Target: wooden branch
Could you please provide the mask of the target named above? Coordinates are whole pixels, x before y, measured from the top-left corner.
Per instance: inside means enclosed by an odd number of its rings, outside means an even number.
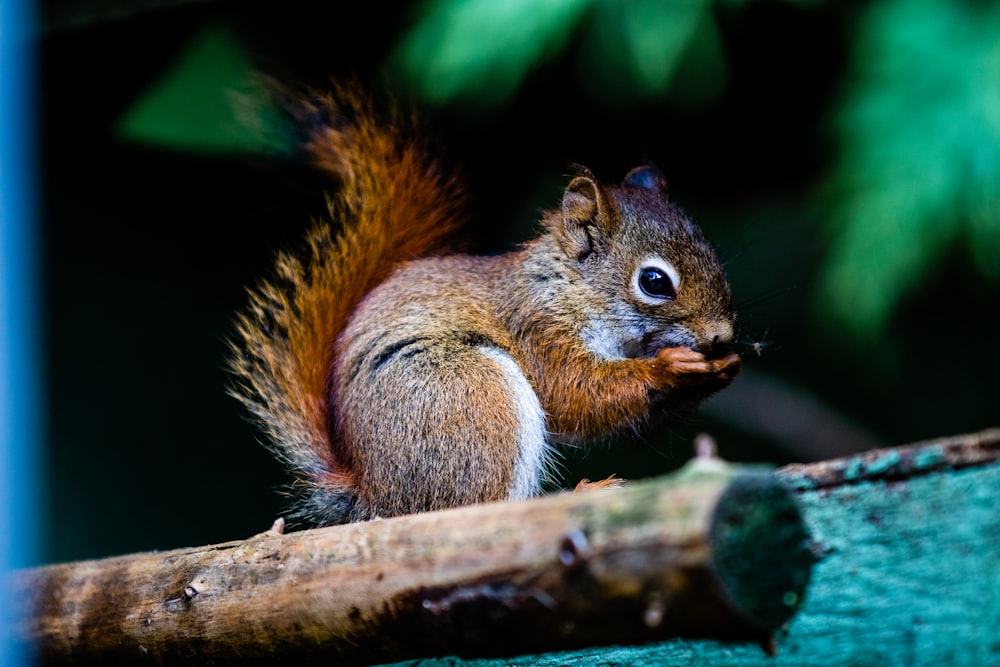
[[[698,459],[678,476],[622,488],[548,497],[524,502],[486,505],[283,535],[266,533],[247,540],[212,546],[42,567],[22,572],[17,579],[18,597],[33,604],[18,631],[22,639],[35,643],[44,663],[103,664],[147,662],[197,664],[275,660],[287,665],[311,662],[346,665],[437,655],[511,655],[592,645],[641,642],[680,636],[763,642],[793,615],[805,591],[813,559],[800,513],[788,488],[771,474],[714,472],[718,461]]]

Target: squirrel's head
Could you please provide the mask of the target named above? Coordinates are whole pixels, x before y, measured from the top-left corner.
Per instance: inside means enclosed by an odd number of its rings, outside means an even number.
[[[652,356],[665,347],[687,346],[712,358],[729,352],[734,340],[736,317],[731,290],[720,259],[699,228],[669,199],[666,180],[657,167],[641,166],[628,173],[620,186],[601,185],[588,170],[582,170],[569,184],[563,196],[561,214],[551,221],[558,245],[579,268],[580,279],[587,284],[594,315],[584,332],[586,344],[597,354],[611,358]]]

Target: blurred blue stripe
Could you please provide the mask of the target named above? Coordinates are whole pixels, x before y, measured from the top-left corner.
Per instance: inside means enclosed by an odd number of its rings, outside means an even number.
[[[34,202],[33,53],[31,6],[26,0],[0,0],[0,572],[34,563],[38,557],[42,494],[39,488],[39,467],[42,443],[40,338],[39,231]],[[27,652],[5,632],[0,632],[0,666],[27,664]],[[12,616],[16,612],[5,575],[0,578],[0,629],[11,629]]]

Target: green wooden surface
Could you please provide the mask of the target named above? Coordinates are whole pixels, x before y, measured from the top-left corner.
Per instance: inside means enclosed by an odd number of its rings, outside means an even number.
[[[785,632],[777,638],[777,656],[769,657],[757,646],[698,641],[678,641],[639,647],[616,647],[497,660],[463,660],[452,658],[397,663],[397,666],[444,667],[450,665],[473,667],[503,667],[515,665],[608,667],[626,665],[758,665],[762,667],[852,665],[941,665],[1000,666],[1000,461],[958,470],[941,470],[898,481],[875,480],[835,487],[802,490],[800,498],[809,528],[828,555],[816,567],[806,601]]]

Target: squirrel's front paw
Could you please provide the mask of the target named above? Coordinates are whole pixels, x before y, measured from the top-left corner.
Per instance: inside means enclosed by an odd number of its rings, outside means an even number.
[[[742,364],[740,356],[734,352],[730,354],[710,361],[713,366],[713,373],[720,379],[724,379],[727,383],[733,379],[740,370]]]
[[[741,368],[741,358],[734,353],[714,359],[706,359],[702,353],[687,347],[663,348],[657,355],[657,363],[663,365],[666,372],[687,382],[702,383],[709,383],[721,387],[729,384]]]
[[[675,375],[698,374],[707,374],[713,372],[711,362],[707,361],[703,354],[687,347],[674,347],[661,349],[657,355],[657,362],[664,365],[668,371]]]

